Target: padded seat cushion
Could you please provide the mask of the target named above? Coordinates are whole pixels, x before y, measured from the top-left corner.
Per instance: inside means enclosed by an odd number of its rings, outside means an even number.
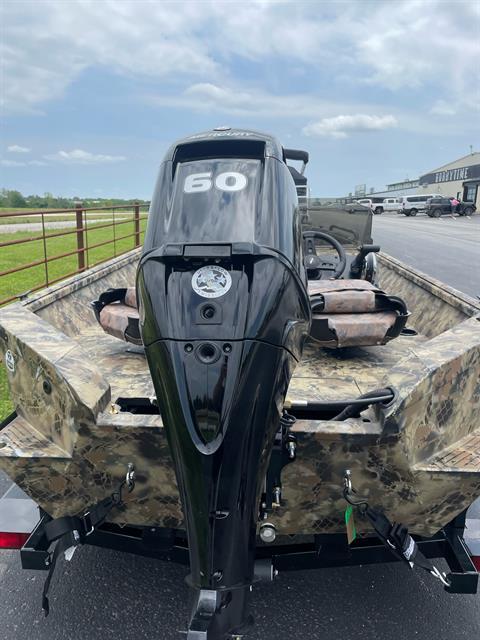
[[[312,323],[310,335],[319,346],[332,348],[356,346],[367,346],[384,344],[397,336],[405,325],[409,314],[402,300],[393,296],[387,296],[381,289],[367,281],[358,279],[344,280],[343,279],[310,281],[308,287],[312,309]],[[115,337],[138,345],[142,344],[139,328],[139,318],[135,287],[120,289],[111,289],[103,293],[98,300],[92,303],[99,322],[105,332]]]
[[[101,294],[98,300],[94,301],[92,304],[98,321],[106,333],[125,341],[140,345],[142,344],[139,328],[139,315],[137,307],[136,291],[134,287],[119,289],[110,289]]]
[[[374,313],[359,313],[333,315],[323,314],[314,314],[312,323],[311,336],[323,346],[332,348],[358,346],[370,346],[384,344],[394,337],[388,337],[388,332],[393,329],[398,318],[397,312],[378,312]]]
[[[308,286],[312,309],[328,313],[362,313],[375,311],[377,307],[376,300],[376,293],[383,293],[376,287],[369,282],[362,280],[320,280],[318,281],[309,281]]]
[[[333,348],[344,347],[381,345],[398,336],[405,324],[409,314],[403,301],[399,298],[388,296],[378,287],[367,281],[359,279],[309,281],[308,288],[313,313],[312,318],[311,336],[320,346]]]
[[[126,289],[125,298],[125,304],[130,307],[137,309],[136,287],[130,287]]]
[[[132,321],[138,323],[139,317],[139,312],[130,305],[115,302],[107,305],[100,311],[100,323],[103,329],[109,334],[122,340],[127,340],[126,334],[128,335],[127,329],[131,326]]]

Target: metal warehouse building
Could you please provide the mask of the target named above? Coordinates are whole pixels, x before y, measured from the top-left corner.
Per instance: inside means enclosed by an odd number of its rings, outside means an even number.
[[[369,194],[364,197],[372,195],[385,197],[394,196],[420,194],[437,194],[448,197],[454,196],[466,202],[473,202],[480,209],[480,152],[473,152],[465,156],[435,169],[417,179],[390,184],[385,191]]]
[[[432,193],[447,196],[455,196],[465,201],[472,202],[479,206],[480,165],[480,152],[475,152],[450,163],[440,167],[420,177],[418,190],[419,194],[425,190]]]

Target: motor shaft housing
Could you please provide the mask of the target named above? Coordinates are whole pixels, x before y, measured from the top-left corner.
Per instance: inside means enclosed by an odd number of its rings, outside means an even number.
[[[255,539],[260,494],[290,379],[310,329],[310,308],[303,265],[300,222],[294,182],[285,163],[282,148],[273,138],[248,131],[209,138],[209,134],[180,142],[170,150],[161,167],[157,187],[151,207],[143,255],[138,268],[137,283],[141,333],[175,467],[187,529],[191,567],[190,584],[198,591],[190,628],[191,638],[220,638],[242,628],[247,621],[246,602],[254,574]]]

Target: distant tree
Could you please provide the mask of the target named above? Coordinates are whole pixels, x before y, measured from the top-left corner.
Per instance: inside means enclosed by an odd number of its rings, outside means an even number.
[[[143,204],[149,202],[141,199],[98,198],[83,198],[76,196],[73,198],[67,198],[54,195],[48,192],[44,193],[43,196],[32,194],[25,197],[17,190],[0,189],[0,207],[11,208],[22,208],[27,207],[30,209],[55,208],[64,209],[69,208],[73,208],[78,201],[82,202],[85,207],[109,207],[117,205],[130,205],[136,202]]]
[[[32,209],[45,208],[46,206],[45,202],[41,196],[35,195],[31,194],[33,195],[29,195],[26,199],[28,207]]]
[[[26,206],[26,200],[19,191],[13,190],[8,191],[7,203],[6,207],[7,206],[14,208],[21,208]]]

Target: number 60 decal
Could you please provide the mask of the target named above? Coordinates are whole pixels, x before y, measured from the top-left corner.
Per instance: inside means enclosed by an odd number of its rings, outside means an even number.
[[[185,193],[195,193],[204,192],[210,190],[214,184],[217,189],[229,192],[241,191],[247,184],[247,179],[245,175],[237,172],[224,172],[217,175],[212,182],[212,172],[205,172],[192,174],[186,177],[183,189]]]

